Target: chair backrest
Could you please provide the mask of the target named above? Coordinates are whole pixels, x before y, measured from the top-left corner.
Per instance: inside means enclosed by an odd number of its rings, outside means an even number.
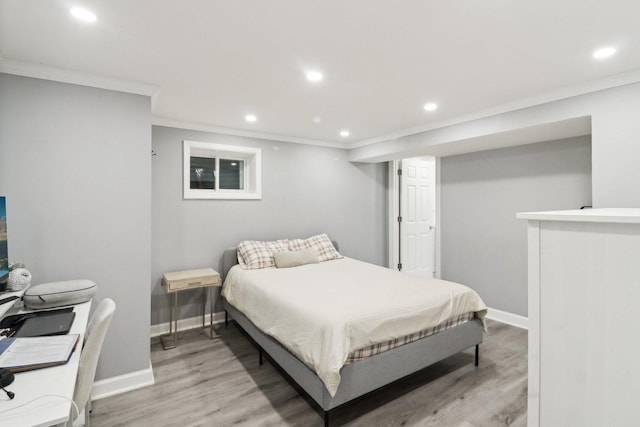
[[[89,398],[93,384],[97,365],[103,342],[115,311],[116,306],[113,300],[106,298],[98,306],[88,325],[85,335],[85,339],[79,362],[79,368],[74,395],[74,401],[79,409],[84,408]]]

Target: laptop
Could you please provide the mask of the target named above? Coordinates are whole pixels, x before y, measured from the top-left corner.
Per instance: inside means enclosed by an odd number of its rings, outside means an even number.
[[[26,318],[13,337],[31,337],[38,336],[61,335],[69,333],[75,317],[76,312],[69,311]]]

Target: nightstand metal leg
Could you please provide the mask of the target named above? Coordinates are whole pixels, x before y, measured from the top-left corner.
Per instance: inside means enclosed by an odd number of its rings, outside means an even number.
[[[178,292],[174,292],[174,300],[173,304],[170,308],[170,320],[169,324],[170,328],[168,335],[164,335],[160,337],[164,350],[175,348],[177,345],[177,331],[178,333],[177,321]],[[173,337],[172,342],[169,342],[169,338]]]
[[[177,320],[178,300],[178,292],[175,292],[174,297],[173,317],[174,323],[174,335],[173,337],[174,347],[177,346],[178,330]]]
[[[215,293],[214,288],[212,285],[210,288],[209,286],[210,292],[209,291],[210,301],[210,326],[209,324],[210,330],[210,338],[212,339],[216,338],[220,338],[220,336],[215,330],[213,325],[214,309],[214,297]]]
[[[207,294],[207,288],[203,286],[202,291],[202,327],[205,328],[206,306]]]

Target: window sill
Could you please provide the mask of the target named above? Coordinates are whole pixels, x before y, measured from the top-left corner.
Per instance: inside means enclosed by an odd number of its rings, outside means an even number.
[[[261,193],[235,192],[214,191],[210,191],[198,189],[199,190],[186,190],[184,196],[184,200],[199,200],[197,199],[208,200],[214,199],[221,200],[261,200]]]

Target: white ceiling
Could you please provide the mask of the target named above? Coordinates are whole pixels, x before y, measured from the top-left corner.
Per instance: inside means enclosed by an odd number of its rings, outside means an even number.
[[[636,0],[385,0],[132,0],[87,1],[61,0],[0,0],[0,53],[5,61],[23,62],[151,85],[161,88],[153,107],[154,123],[179,123],[301,142],[347,143],[356,146],[460,120],[505,106],[541,102],[556,94],[573,95],[573,89],[617,75],[640,76],[640,2]],[[91,25],[71,18],[68,8],[79,4],[93,10],[99,19]],[[616,46],[618,53],[605,62],[592,59],[594,49],[607,45]],[[307,69],[321,70],[324,81],[313,85],[304,78]],[[431,101],[440,105],[434,113],[426,113],[421,106]],[[259,118],[250,125],[243,118],[250,112]],[[348,128],[352,135],[343,139],[338,132]],[[321,117],[321,123],[314,123],[313,117]]]

